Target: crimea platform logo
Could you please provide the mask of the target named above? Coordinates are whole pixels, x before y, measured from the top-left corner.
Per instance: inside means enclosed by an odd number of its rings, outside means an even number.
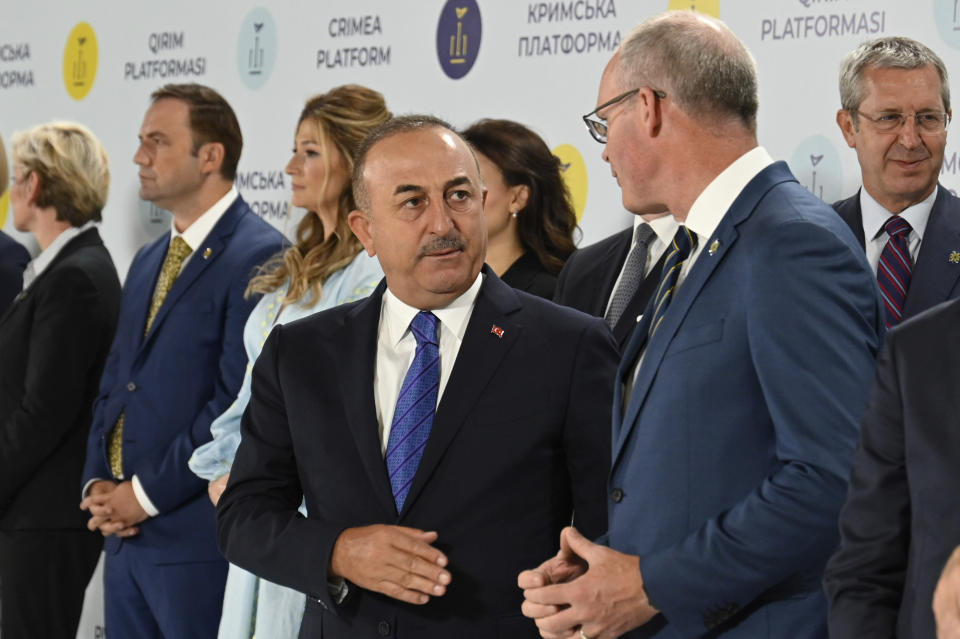
[[[562,144],[552,149],[552,154],[559,159],[562,178],[569,192],[578,223],[582,218],[586,205],[588,189],[588,176],[585,162],[577,148],[569,144]]]
[[[253,90],[261,88],[268,80],[272,72],[276,56],[277,46],[277,29],[270,13],[264,8],[260,7],[252,10],[243,21],[237,43],[237,61],[238,71],[242,81],[249,88]]]
[[[63,78],[66,90],[72,98],[79,101],[85,98],[92,88],[95,80],[98,64],[98,45],[96,35],[91,25],[85,22],[80,22],[74,26],[67,39],[63,55]]]
[[[692,10],[720,19],[720,0],[669,0],[668,10]]]
[[[817,134],[808,137],[796,147],[788,162],[790,168],[800,184],[817,197],[829,204],[839,200],[846,195],[842,194],[843,172],[839,154],[833,144],[823,135]]]
[[[943,40],[950,46],[956,49],[960,49],[960,2],[957,0],[934,0],[934,21]]]
[[[470,71],[477,58],[481,42],[482,22],[478,6],[475,0],[447,0],[441,12],[437,30],[437,53],[440,64],[445,74],[452,79],[460,79]]]

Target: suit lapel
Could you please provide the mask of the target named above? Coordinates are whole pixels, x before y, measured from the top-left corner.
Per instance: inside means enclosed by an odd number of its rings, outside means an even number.
[[[484,265],[485,278],[478,296],[450,377],[439,404],[430,435],[405,503],[402,515],[408,511],[421,492],[457,433],[466,421],[492,378],[524,328],[510,320],[508,316],[520,308],[519,297]],[[495,326],[503,330],[499,337],[491,330]],[[482,423],[475,426],[482,429]]]
[[[853,196],[840,202],[834,203],[834,208],[842,219],[849,227],[859,242],[860,246],[865,249],[865,240],[860,203],[860,190]]]
[[[374,380],[380,315],[383,295],[386,288],[384,279],[370,296],[345,315],[344,325],[340,327],[340,338],[336,340],[337,360],[340,370],[337,377],[348,425],[374,492],[387,512],[395,517],[396,509],[386,469],[379,433],[374,396]]]
[[[960,275],[960,263],[952,262],[949,257],[955,253],[960,261],[960,207],[944,186],[939,186],[939,192],[931,211],[912,276],[904,308],[904,316],[909,317],[925,309],[947,300]]]
[[[763,196],[778,183],[795,180],[783,162],[777,162],[760,172],[743,190],[725,214],[714,233],[704,243],[695,263],[678,289],[653,338],[645,341],[643,336],[635,336],[630,345],[638,349],[637,342],[646,341],[646,348],[643,352],[643,361],[636,379],[623,420],[623,425],[615,435],[612,469],[615,469],[625,445],[634,426],[667,350],[693,303],[714,271],[734,245],[739,235],[736,227],[751,215]],[[623,365],[619,373],[621,380],[629,381],[629,372]],[[710,248],[716,241],[716,249],[711,256]],[[615,411],[622,409],[615,406]],[[638,327],[647,324],[642,322]]]
[[[155,317],[149,333],[144,337],[143,346],[149,343],[177,302],[206,269],[218,259],[242,216],[244,207],[242,199],[238,197],[217,222],[202,243],[191,255],[190,260],[174,282]],[[161,266],[166,254],[168,245],[164,245],[164,250],[160,260]],[[150,286],[150,299],[153,295],[153,286]],[[146,326],[146,313],[144,319],[142,326]],[[159,275],[160,265],[155,272]],[[150,304],[148,300],[147,310]]]

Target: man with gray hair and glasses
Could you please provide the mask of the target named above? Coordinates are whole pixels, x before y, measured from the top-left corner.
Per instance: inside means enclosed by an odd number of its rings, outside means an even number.
[[[863,188],[855,195],[833,205],[863,245],[883,295],[887,328],[936,304],[960,296],[960,200],[938,184],[951,115],[948,74],[942,60],[927,46],[904,37],[885,37],[865,42],[847,55],[841,66],[839,85],[842,108],[836,114],[838,124],[848,145],[855,149],[861,169]]]
[[[856,240],[832,209],[802,187],[783,162],[774,162],[756,138],[757,76],[752,55],[724,23],[704,15],[686,11],[667,13],[644,22],[626,37],[602,74],[596,110],[585,118],[621,186],[624,206],[638,215],[668,209],[680,224],[669,251],[657,291],[622,356],[614,391],[612,467],[607,482],[609,533],[592,543],[572,527],[563,529],[559,554],[517,578],[525,596],[523,614],[535,618],[543,637],[588,639],[701,637],[819,639],[826,635],[826,601],[820,584],[823,567],[838,541],[837,522],[882,329],[882,310],[870,269]]]
[[[829,623],[831,637],[934,637],[935,627],[932,605],[937,577],[960,538],[960,513],[955,488],[960,482],[960,431],[957,427],[957,380],[955,366],[960,350],[957,328],[960,308],[960,202],[937,182],[943,157],[950,111],[947,73],[941,60],[926,46],[905,38],[883,38],[863,44],[844,59],[840,83],[843,108],[837,117],[848,143],[856,149],[862,167],[864,188],[853,198],[835,205],[861,239],[883,294],[889,332],[879,358],[875,384],[862,423],[860,444],[854,458],[847,500],[840,517],[841,545],[828,564],[824,582],[830,604]]]

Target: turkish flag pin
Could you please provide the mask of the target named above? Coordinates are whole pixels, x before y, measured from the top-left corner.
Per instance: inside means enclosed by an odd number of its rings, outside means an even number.
[[[502,338],[504,334],[504,330],[498,326],[497,325],[493,325],[490,332],[495,335],[499,338]]]

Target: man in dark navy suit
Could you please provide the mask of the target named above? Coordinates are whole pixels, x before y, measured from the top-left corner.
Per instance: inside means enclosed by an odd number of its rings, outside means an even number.
[[[251,400],[242,425],[242,439],[218,513],[220,543],[228,560],[269,580],[308,593],[301,638],[389,637],[427,639],[537,638],[537,626],[520,614],[521,596],[515,576],[524,565],[557,551],[559,532],[573,515],[588,535],[598,536],[605,527],[604,483],[609,462],[609,420],[616,349],[602,321],[510,288],[483,264],[485,249],[484,195],[476,161],[466,143],[443,122],[421,115],[392,120],[371,134],[358,153],[353,185],[359,210],[351,213],[350,224],[368,252],[379,258],[386,278],[369,298],[274,329],[254,367]],[[297,513],[304,498],[308,517]]]
[[[168,85],[154,92],[139,134],[140,144],[133,161],[139,166],[140,196],[173,213],[171,231],[142,249],[133,260],[124,285],[118,328],[102,378],[90,433],[83,476],[85,497],[81,505],[92,514],[87,527],[107,535],[104,577],[107,630],[112,637],[150,637],[207,638],[217,635],[227,566],[216,547],[214,512],[207,496],[207,485],[189,470],[187,462],[195,447],[211,439],[210,423],[229,406],[239,389],[248,361],[241,341],[244,324],[257,299],[245,295],[248,279],[257,267],[283,248],[283,236],[251,211],[232,185],[242,147],[242,134],[231,106],[216,92],[199,84]]]

